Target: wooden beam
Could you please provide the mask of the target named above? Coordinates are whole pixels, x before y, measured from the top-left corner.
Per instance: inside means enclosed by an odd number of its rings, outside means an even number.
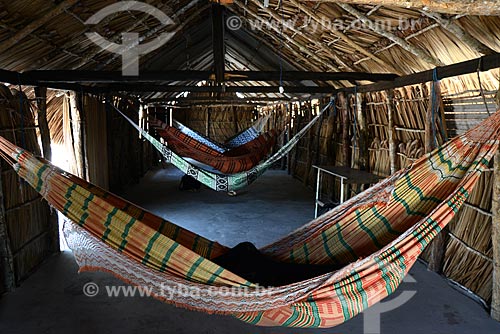
[[[130,85],[124,84],[118,85],[110,85],[99,87],[89,87],[92,91],[97,93],[112,92],[192,92],[217,93],[234,93],[238,92],[243,93],[268,93],[279,94],[279,86],[194,86],[172,85],[148,85],[132,84]],[[322,87],[314,86],[284,86],[285,94],[328,94],[334,91],[335,87],[327,86]]]
[[[123,76],[121,71],[96,71],[74,70],[37,70],[33,71],[28,71],[23,73],[23,78],[27,78],[34,83],[47,83],[51,82],[70,83],[138,83],[155,82],[162,83],[172,81],[195,81],[210,80],[214,78],[213,72],[209,71],[180,70],[160,71],[143,71],[137,76]],[[360,80],[373,82],[393,80],[399,77],[395,74],[385,73],[351,72],[321,72],[299,71],[283,71],[282,76],[283,81],[297,82],[306,80],[321,81],[343,80],[356,81]],[[280,71],[229,71],[224,74],[224,81],[234,82],[251,81],[279,81],[281,75]],[[17,73],[12,73],[12,77],[14,81],[17,77]]]
[[[492,222],[492,235],[493,265],[492,288],[491,317],[496,321],[500,321],[500,149],[497,149],[494,159],[493,191],[492,204],[492,211],[493,215]]]
[[[224,26],[225,28],[224,15],[225,7],[221,5],[213,3],[211,8],[212,20],[212,36],[213,50],[214,64],[215,80],[218,84],[224,82],[225,64],[225,55]]]
[[[441,61],[436,58],[432,56],[425,50],[419,47],[413,45],[408,42],[403,38],[397,36],[391,32],[385,30],[378,24],[374,22],[361,12],[355,8],[345,3],[335,3],[340,7],[358,19],[366,25],[369,29],[386,38],[397,44],[405,50],[413,54],[426,62],[431,64],[435,66],[442,66],[444,65]]]
[[[431,18],[437,22],[441,26],[446,30],[453,34],[459,40],[474,50],[481,54],[485,55],[489,55],[495,53],[495,51],[479,41],[466,31],[458,24],[454,21],[446,18],[442,15],[438,13],[421,10],[421,13]]]
[[[67,9],[76,4],[80,0],[65,0],[58,5],[54,7],[45,14],[39,18],[33,21],[27,25],[15,34],[5,41],[0,44],[0,50],[4,51],[19,43],[22,40],[33,32],[52,20],[57,16],[63,13]]]
[[[249,96],[242,99],[236,99],[233,97],[224,97],[217,99],[207,97],[203,96],[190,96],[186,98],[181,97],[179,98],[173,97],[156,98],[152,98],[144,100],[144,104],[163,104],[175,101],[179,104],[187,104],[197,102],[210,102],[214,103],[219,102],[238,102],[240,103],[244,101],[261,102],[267,103],[271,102],[278,103],[288,103],[293,99],[287,98],[259,97],[255,97]]]
[[[489,55],[474,59],[450,65],[439,67],[436,68],[438,80],[477,72],[479,64],[481,65],[480,70],[485,71],[498,68],[500,67],[500,53],[494,53],[496,54]],[[429,70],[405,76],[399,77],[392,81],[382,82],[360,86],[358,86],[358,92],[371,92],[380,91],[428,82],[433,81],[433,74],[434,70]],[[342,88],[335,91],[337,92],[341,91],[354,93],[354,87]]]
[[[492,15],[496,16],[500,15],[500,8],[497,0],[441,0],[437,1],[421,0],[342,0],[343,3],[355,4],[391,6],[406,8],[422,9],[427,11],[454,14],[479,15]],[[299,0],[302,2],[306,2],[339,3],[336,0]]]

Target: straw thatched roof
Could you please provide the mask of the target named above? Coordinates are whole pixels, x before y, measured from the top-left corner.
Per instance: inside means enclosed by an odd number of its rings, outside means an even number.
[[[277,0],[270,0],[267,8],[261,0],[236,0],[226,6],[225,61],[226,70],[297,70],[308,71],[393,73],[403,75],[475,58],[500,51],[500,16],[476,15],[481,13],[498,15],[500,6],[496,0],[478,1],[417,1],[381,0],[371,2],[359,0],[342,2],[290,0],[282,3]],[[103,50],[88,39],[85,32],[97,32],[110,41],[120,43],[123,32],[137,32],[148,41],[165,31],[175,32],[175,36],[165,45],[141,58],[141,70],[170,70],[174,69],[213,70],[212,21],[211,3],[207,0],[183,0],[167,2],[154,0],[145,1],[161,10],[175,21],[173,25],[163,26],[154,16],[135,11],[110,15],[96,25],[85,24],[87,19],[115,1],[76,0],[50,1],[4,1],[0,5],[0,68],[18,71],[42,69],[101,70],[118,70],[121,65],[121,56]],[[237,82],[232,85],[270,85],[270,82]],[[347,81],[327,82],[336,87],[349,86],[354,83]],[[301,85],[317,85],[313,82],[304,81]],[[196,84],[192,81],[182,84]],[[280,94],[267,94],[276,97]]]

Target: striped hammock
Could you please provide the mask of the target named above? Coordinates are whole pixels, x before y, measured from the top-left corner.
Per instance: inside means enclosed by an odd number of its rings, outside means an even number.
[[[216,264],[211,260],[228,252],[228,248],[188,231],[57,168],[0,137],[0,155],[32,186],[52,205],[72,221],[65,226],[65,236],[82,270],[99,270],[109,272],[130,283],[150,289],[151,296],[178,306],[210,313],[229,314],[249,323],[264,326],[309,327],[332,327],[342,323],[394,292],[424,249],[441,230],[449,223],[465,202],[498,148],[500,132],[500,111],[479,126],[419,159],[410,167],[395,174],[280,240],[262,249],[263,253],[277,261],[329,265],[342,268],[320,276],[284,286],[264,288],[246,280]]]
[[[220,153],[223,153],[230,149],[243,145],[257,138],[262,132],[265,125],[272,114],[269,113],[256,121],[248,128],[238,133],[229,139],[223,144],[218,143],[198,132],[184,125],[176,120],[173,120],[173,126],[178,129],[184,134],[207,146]],[[154,127],[165,129],[169,126],[167,124],[157,119],[154,119],[149,123]]]
[[[167,127],[157,130],[158,135],[162,137],[172,151],[181,156],[191,158],[204,164],[210,166],[224,174],[233,174],[247,171],[256,166],[269,152],[275,144],[276,133],[272,130],[262,134],[250,141],[235,148],[227,150],[223,153],[217,151],[192,137],[185,134],[178,129],[173,127],[165,126]]]
[[[161,153],[167,163],[170,163],[183,172],[215,191],[226,192],[236,191],[246,187],[254,182],[277,161],[286,156],[314,124],[319,120],[321,116],[329,107],[333,105],[331,101],[316,117],[292,138],[290,139],[288,143],[281,148],[274,154],[254,167],[247,171],[233,174],[224,174],[214,173],[198,167],[184,159],[178,154],[172,151],[167,145],[162,143],[140,127],[113,104],[110,105],[120,114],[147,140]]]

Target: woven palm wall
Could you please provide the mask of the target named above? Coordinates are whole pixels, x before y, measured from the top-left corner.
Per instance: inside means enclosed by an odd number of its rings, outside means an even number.
[[[211,139],[222,143],[229,138],[250,126],[255,119],[254,107],[222,106],[216,106],[214,107],[208,106],[206,107],[194,107],[185,112],[185,125],[204,135],[208,135]]]
[[[48,205],[35,190],[21,181],[13,169],[2,160],[0,177],[2,195],[0,199],[0,292],[10,288],[25,278],[46,258],[56,250],[58,244],[57,227],[49,219],[50,213]],[[36,132],[36,120],[35,111],[32,107],[26,95],[15,90],[11,92],[8,87],[0,85],[0,135],[36,154],[41,155]]]

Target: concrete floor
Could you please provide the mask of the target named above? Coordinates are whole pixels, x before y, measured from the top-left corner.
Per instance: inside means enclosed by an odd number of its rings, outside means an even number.
[[[419,263],[413,268],[411,275],[416,282],[406,282],[393,297],[393,304],[409,292],[417,292],[409,301],[393,311],[382,314],[380,332],[374,321],[366,322],[370,330],[364,331],[364,314],[336,328],[321,330],[253,327],[228,316],[209,315],[177,308],[146,297],[142,298],[108,297],[101,293],[93,298],[84,296],[82,289],[87,282],[94,282],[100,287],[124,284],[109,275],[101,273],[87,273],[77,274],[77,267],[70,252],[66,252],[51,258],[15,292],[4,295],[0,300],[0,334],[29,333],[198,333],[271,333],[275,334],[296,333],[427,333],[452,334],[469,333],[500,333],[500,324],[491,320],[481,306],[452,287],[438,275],[429,272]],[[270,171],[245,191],[233,197],[203,189],[198,193],[180,192],[176,189],[180,175],[176,170],[168,169],[149,173],[141,183],[122,195],[127,198],[191,230],[229,246],[248,240],[262,246],[286,234],[311,219],[313,214],[313,192],[281,171]]]

